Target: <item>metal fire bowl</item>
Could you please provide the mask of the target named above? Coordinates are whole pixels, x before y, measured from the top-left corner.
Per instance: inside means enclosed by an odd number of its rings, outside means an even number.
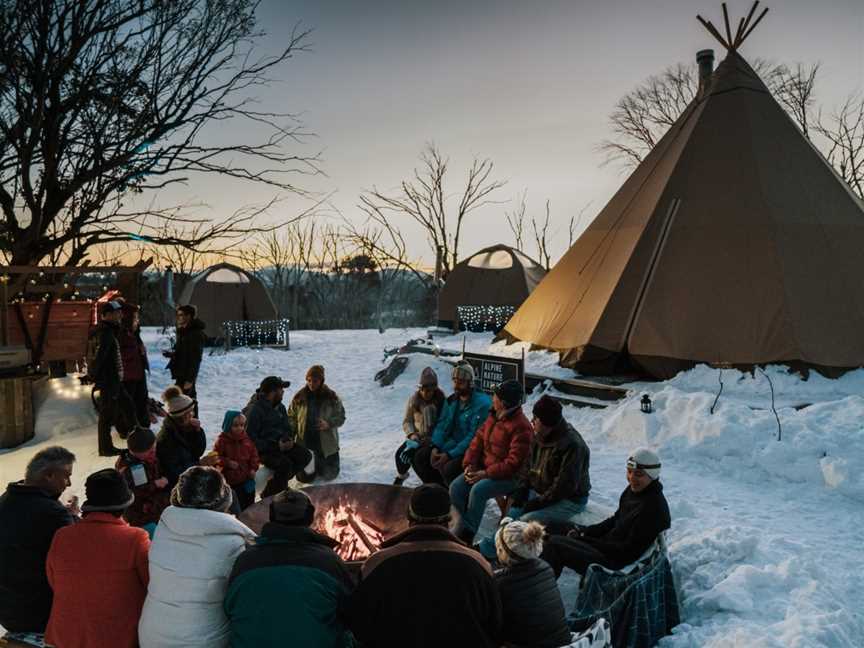
[[[350,504],[364,518],[383,530],[385,538],[404,530],[408,525],[406,514],[413,489],[400,486],[371,483],[333,483],[304,487],[303,491],[309,496],[316,508],[315,516],[312,526],[318,529],[321,516],[332,507],[342,504]],[[269,521],[269,505],[272,498],[268,497],[250,506],[237,517],[259,535],[265,523]]]

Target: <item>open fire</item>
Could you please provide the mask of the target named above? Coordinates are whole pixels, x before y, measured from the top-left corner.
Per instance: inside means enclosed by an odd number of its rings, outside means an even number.
[[[385,532],[369,520],[363,517],[352,504],[342,501],[329,508],[319,517],[318,530],[332,538],[341,544],[335,550],[344,561],[353,561],[364,560],[377,550],[384,538]]]

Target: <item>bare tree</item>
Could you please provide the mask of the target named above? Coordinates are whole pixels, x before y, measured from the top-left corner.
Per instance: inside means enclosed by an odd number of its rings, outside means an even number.
[[[524,250],[524,227],[526,211],[527,189],[525,189],[519,198],[519,202],[513,212],[505,211],[505,215],[510,229],[514,236],[515,244],[516,248],[520,250]]]
[[[827,142],[824,148],[827,159],[860,198],[864,199],[864,98],[859,94],[849,96],[839,108],[826,117],[819,113],[814,130]]]
[[[679,117],[696,96],[699,84],[697,66],[679,63],[649,78],[619,100],[609,118],[614,137],[601,142],[598,147],[608,162],[618,162],[628,169],[638,165]],[[809,113],[815,99],[814,92],[819,64],[807,66],[799,64],[793,69],[760,59],[754,59],[753,67],[780,103],[808,137],[810,125]]]
[[[308,31],[297,28],[284,36],[282,49],[273,55],[257,58],[256,45],[263,33],[255,22],[256,0],[209,1],[203,0],[7,0],[0,5],[0,250],[12,265],[29,265],[61,252],[66,265],[78,265],[95,245],[136,240],[198,249],[229,236],[245,236],[265,228],[256,226],[255,212],[241,211],[219,220],[182,216],[177,210],[129,206],[136,195],[186,181],[194,174],[213,174],[265,185],[279,191],[301,191],[291,182],[292,174],[317,173],[316,157],[287,153],[285,145],[297,142],[304,134],[293,115],[258,109],[250,93],[268,83],[270,74],[306,47]],[[259,142],[205,143],[205,127],[218,123],[222,132],[232,132],[225,124],[247,121],[265,134]],[[173,224],[171,237],[163,237],[165,223]]]
[[[582,207],[578,214],[571,215],[568,225],[568,249],[572,246],[575,241],[575,236],[576,232],[592,202],[590,202]]]
[[[360,196],[361,208],[368,214],[374,213],[385,222],[390,214],[406,216],[422,227],[433,255],[440,246],[442,252],[444,278],[459,261],[460,237],[465,218],[473,211],[491,202],[490,197],[494,192],[504,186],[504,182],[490,179],[494,165],[490,159],[474,159],[468,171],[465,185],[454,210],[449,209],[445,183],[449,160],[443,156],[434,144],[429,143],[420,156],[422,164],[420,168],[415,168],[412,179],[402,181],[400,191],[393,195],[387,195],[374,187]]]
[[[543,267],[548,271],[551,267],[551,256],[548,247],[548,233],[550,222],[550,200],[547,199],[545,207],[545,217],[541,224],[535,217],[532,217],[532,225],[535,242],[538,252],[538,259]]]

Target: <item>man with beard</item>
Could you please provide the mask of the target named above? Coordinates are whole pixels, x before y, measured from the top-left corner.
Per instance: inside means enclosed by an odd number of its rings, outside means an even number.
[[[448,486],[463,471],[462,460],[477,430],[489,414],[491,400],[489,396],[474,387],[474,371],[469,363],[462,363],[455,365],[452,372],[453,392],[446,400],[432,435],[431,444],[419,448],[414,456],[413,466],[417,475],[426,483],[436,483]]]
[[[252,402],[246,409],[247,422],[246,431],[249,437],[256,445],[261,463],[272,470],[273,474],[262,493],[262,498],[281,492],[286,489],[288,481],[300,470],[309,464],[313,453],[295,441],[296,437],[290,425],[287,411],[283,403],[284,389],[290,386],[290,382],[284,381],[279,376],[268,376],[261,383]]]
[[[0,623],[10,634],[6,637],[25,640],[29,634],[41,635],[45,630],[51,610],[53,595],[46,574],[46,558],[56,531],[75,522],[79,513],[77,502],[73,499],[67,506],[58,501],[65,489],[70,487],[75,455],[59,445],[40,450],[27,464],[24,481],[10,483],[5,493],[0,498]]]
[[[288,410],[288,416],[294,438],[314,454],[314,461],[296,476],[298,480],[305,483],[311,483],[316,477],[328,481],[336,478],[340,472],[339,439],[339,429],[345,422],[345,410],[339,397],[325,382],[325,368],[320,365],[313,365],[307,370],[306,385],[296,393]]]

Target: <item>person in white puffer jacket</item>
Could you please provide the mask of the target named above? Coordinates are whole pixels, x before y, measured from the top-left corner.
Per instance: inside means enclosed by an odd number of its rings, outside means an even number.
[[[223,608],[228,578],[236,558],[255,537],[255,533],[228,513],[232,502],[232,490],[217,469],[195,465],[183,473],[171,494],[171,505],[163,512],[150,549],[150,582],[138,629],[140,648],[217,648],[229,646],[229,626]]]

